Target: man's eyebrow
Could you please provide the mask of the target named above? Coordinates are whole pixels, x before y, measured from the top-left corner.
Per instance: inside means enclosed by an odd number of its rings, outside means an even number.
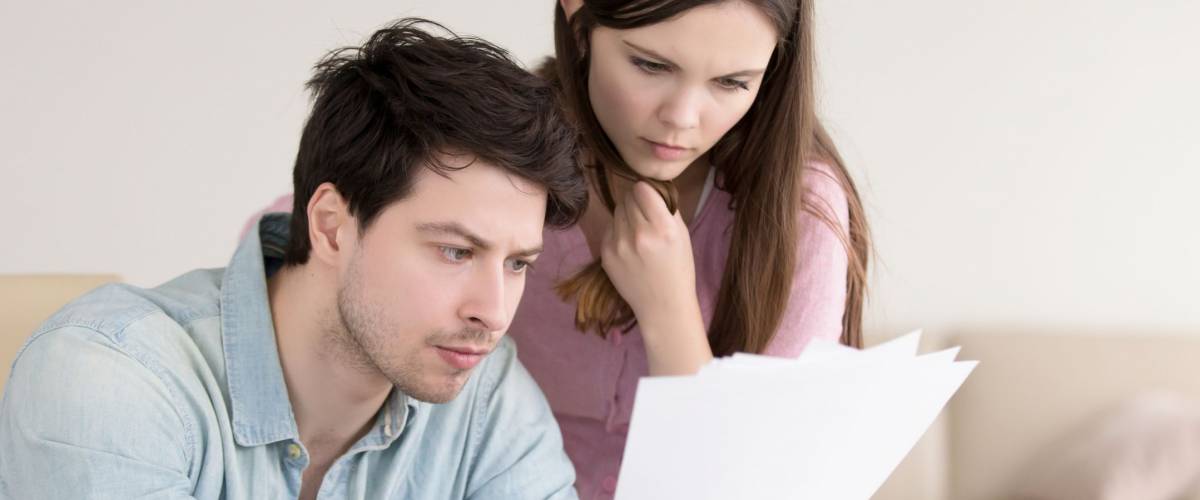
[[[459,236],[466,240],[473,246],[484,250],[488,250],[492,247],[491,243],[485,240],[456,222],[433,222],[420,224],[416,227],[420,232]]]
[[[538,255],[543,251],[543,246],[539,245],[539,246],[524,250],[520,250],[512,255],[514,257],[519,257],[526,258]]]
[[[629,40],[622,40],[623,43],[636,50],[651,56],[674,68],[679,68],[678,64],[652,50],[628,41]],[[746,69],[723,75],[720,78],[739,77],[737,76],[751,77],[763,74],[766,69]]]
[[[490,250],[493,245],[483,238],[467,229],[460,224],[455,222],[432,222],[419,224],[417,228],[420,232],[459,236],[466,240],[474,247],[484,250]],[[532,248],[520,250],[511,255],[517,257],[528,257],[540,254],[543,250],[543,246],[539,244],[538,246]]]

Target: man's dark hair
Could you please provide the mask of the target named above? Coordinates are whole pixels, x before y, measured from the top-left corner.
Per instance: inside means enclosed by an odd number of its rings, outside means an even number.
[[[458,36],[436,22],[406,17],[374,33],[362,47],[346,47],[329,52],[315,67],[315,75],[308,83],[315,104],[303,131],[294,170],[294,203],[285,261],[289,266],[306,263],[311,249],[308,233],[307,205],[319,184],[333,182],[364,232],[387,205],[407,196],[421,167],[442,175],[455,168],[438,161],[441,154],[465,154],[490,163],[544,187],[549,192],[545,224],[556,228],[575,223],[587,203],[587,188],[578,165],[576,133],[559,108],[551,87],[543,80],[519,67],[506,51],[480,39]],[[437,36],[422,27],[434,27],[443,34]]]

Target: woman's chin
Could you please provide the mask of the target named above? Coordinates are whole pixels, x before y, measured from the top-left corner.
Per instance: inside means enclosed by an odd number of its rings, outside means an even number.
[[[635,172],[644,178],[661,181],[674,181],[687,167],[691,161],[674,161],[668,162],[655,160],[643,162],[638,165],[631,165]]]

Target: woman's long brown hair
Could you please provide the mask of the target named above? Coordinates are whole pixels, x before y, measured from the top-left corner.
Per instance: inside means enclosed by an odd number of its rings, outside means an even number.
[[[848,255],[846,298],[840,342],[857,348],[862,346],[862,316],[870,243],[860,197],[834,145],[819,122],[815,112],[812,7],[810,0],[734,0],[756,4],[775,24],[780,37],[764,77],[761,90],[748,112],[710,151],[712,163],[720,172],[721,189],[731,193],[734,215],[730,247],[708,336],[714,356],[740,352],[763,353],[777,330],[788,301],[805,297],[790,298],[792,282],[797,259],[797,207],[815,216],[838,234]],[[610,175],[641,179],[623,160],[597,121],[588,96],[589,41],[592,29],[598,25],[616,29],[629,29],[665,21],[695,7],[729,0],[588,0],[568,21],[559,3],[555,2],[556,60],[543,67],[542,74],[557,81],[566,108],[579,127],[584,142],[593,157],[594,179],[609,211],[614,205],[609,183]],[[597,261],[559,285],[558,291],[566,299],[577,297],[576,325],[582,331],[594,331],[604,336],[612,327],[631,327],[635,320],[630,308],[615,290]],[[807,197],[801,183],[802,176],[816,173],[805,166],[813,160],[829,164],[846,195],[849,211],[848,235],[832,213]],[[670,182],[652,182],[674,212],[677,193]]]

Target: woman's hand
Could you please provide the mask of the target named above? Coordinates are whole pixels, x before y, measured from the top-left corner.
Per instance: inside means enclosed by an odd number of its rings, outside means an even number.
[[[694,260],[688,228],[679,213],[671,214],[661,196],[646,182],[636,182],[615,205],[612,221],[601,242],[601,264],[617,290],[629,305],[640,323],[656,322],[698,309],[695,288]]]
[[[689,230],[678,211],[672,216],[661,196],[645,182],[637,182],[615,206],[612,222],[601,243],[601,259],[603,268],[617,290],[629,305],[637,319],[646,346],[651,375],[692,374],[712,358],[698,301],[695,283],[695,270]]]
[[[660,195],[646,182],[637,182],[615,206],[612,222],[602,240],[601,253],[602,266],[617,290],[629,305],[640,322],[654,322],[661,318],[669,318],[698,308],[695,287],[695,271],[689,231],[678,211],[672,216]]]

